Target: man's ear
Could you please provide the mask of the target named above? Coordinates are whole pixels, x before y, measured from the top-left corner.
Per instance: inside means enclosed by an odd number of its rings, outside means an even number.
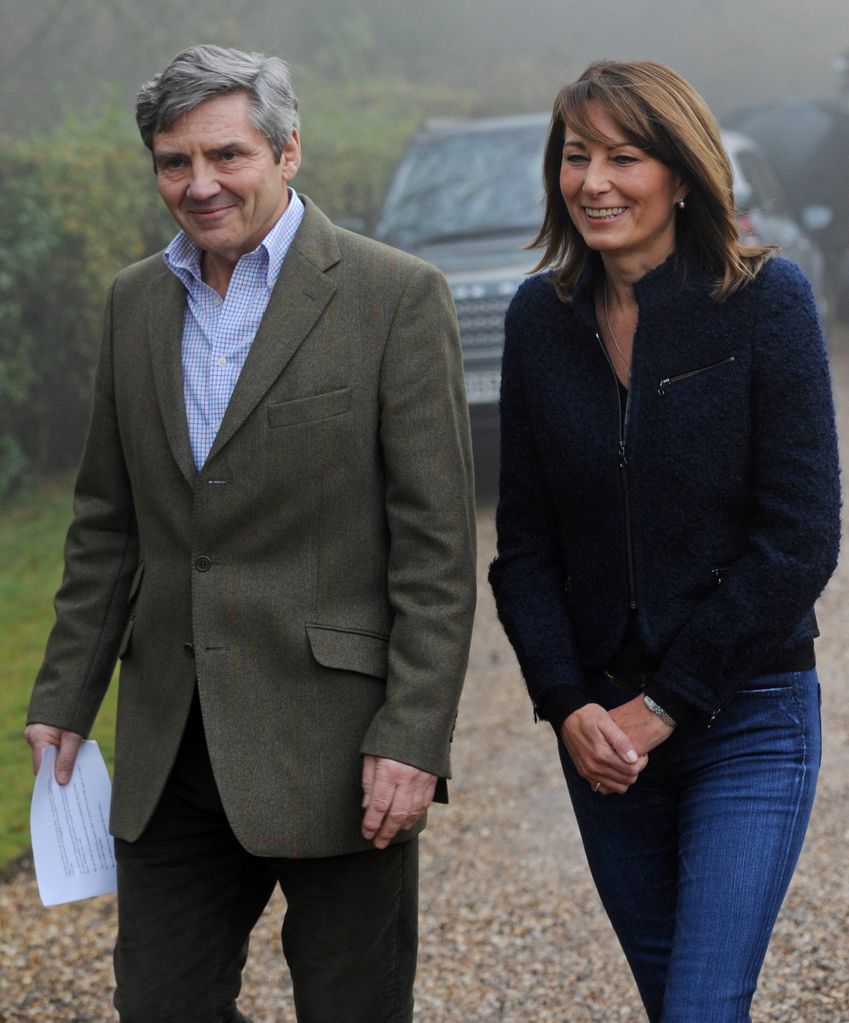
[[[281,170],[283,179],[288,182],[292,180],[296,174],[300,166],[301,160],[301,152],[299,134],[297,130],[293,128],[289,141],[284,145],[280,161]]]

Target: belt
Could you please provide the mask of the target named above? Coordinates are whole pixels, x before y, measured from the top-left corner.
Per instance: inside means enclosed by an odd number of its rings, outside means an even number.
[[[607,681],[622,689],[632,692],[638,693],[645,690],[653,677],[650,673],[642,672],[618,672],[614,673],[605,669],[603,674]]]

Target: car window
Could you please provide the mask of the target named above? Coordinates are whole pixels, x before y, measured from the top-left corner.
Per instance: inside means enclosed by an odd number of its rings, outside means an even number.
[[[742,211],[759,210],[772,215],[784,214],[787,209],[787,204],[780,184],[771,168],[759,154],[750,150],[740,150],[735,155],[735,160],[739,167],[743,177],[748,185],[748,190],[742,187],[737,195]]]
[[[455,134],[420,135],[408,148],[397,169],[374,231],[376,236],[402,247],[449,239],[507,232],[536,230],[542,220],[542,157],[547,125],[541,124],[488,131],[473,131]]]

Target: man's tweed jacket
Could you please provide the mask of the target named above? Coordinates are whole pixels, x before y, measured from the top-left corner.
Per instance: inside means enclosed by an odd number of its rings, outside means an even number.
[[[111,826],[115,835],[131,841],[141,834],[166,783],[197,683],[215,778],[233,831],[248,850],[261,855],[311,858],[368,849],[361,835],[361,753],[390,757],[447,778],[451,735],[466,665],[474,603],[474,509],[469,434],[456,320],[448,286],[436,269],[407,255],[336,228],[307,200],[305,217],[288,254],[209,457],[198,474],[192,464],[183,398],[181,342],[185,290],[156,255],[119,273],[109,294],[90,430],[80,469],[56,621],[31,701],[29,719],[88,734],[119,656],[121,666]]]

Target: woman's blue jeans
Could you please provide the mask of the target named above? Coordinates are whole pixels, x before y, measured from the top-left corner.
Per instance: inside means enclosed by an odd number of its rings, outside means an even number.
[[[592,875],[633,973],[651,1023],[750,1023],[749,1009],[769,939],[800,853],[811,810],[821,757],[820,692],[815,670],[761,676],[749,682],[711,723],[678,728],[668,741],[650,753],[649,763],[634,786],[623,795],[597,795],[575,769],[561,742],[560,755]],[[594,699],[609,709],[634,697],[600,678],[592,681]]]

